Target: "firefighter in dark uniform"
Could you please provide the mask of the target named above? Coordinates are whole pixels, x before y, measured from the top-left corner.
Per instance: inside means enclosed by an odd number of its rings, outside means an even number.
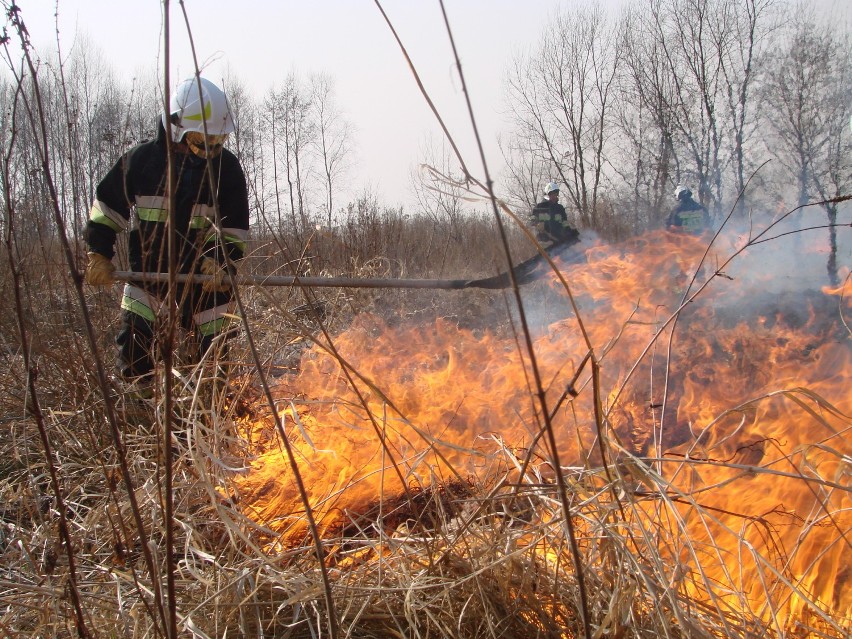
[[[536,238],[545,248],[557,244],[572,244],[579,240],[579,232],[569,225],[565,208],[558,202],[559,196],[559,185],[554,182],[549,182],[544,189],[546,199],[538,203],[532,211],[532,222],[536,232]]]
[[[698,234],[711,227],[711,219],[706,208],[692,198],[692,192],[684,186],[677,186],[675,193],[677,203],[667,219],[666,226],[670,231]]]
[[[130,269],[142,273],[168,273],[168,221],[174,220],[176,253],[175,260],[179,274],[199,273],[211,276],[202,283],[179,284],[175,294],[182,328],[194,333],[198,347],[197,358],[214,357],[210,346],[224,344],[228,332],[227,317],[232,300],[228,270],[244,256],[249,226],[249,209],[245,176],[236,156],[223,147],[228,134],[234,131],[234,121],[224,92],[207,79],[192,78],[179,84],[171,98],[170,113],[164,114],[155,140],[142,143],[125,153],[99,183],[86,230],[88,261],[85,278],[91,286],[112,285],[114,246],[118,232],[127,231]],[[121,304],[123,324],[117,337],[119,374],[144,392],[150,385],[155,358],[156,324],[167,316],[165,283],[125,283]],[[168,211],[166,135],[171,135],[175,178],[174,210]]]

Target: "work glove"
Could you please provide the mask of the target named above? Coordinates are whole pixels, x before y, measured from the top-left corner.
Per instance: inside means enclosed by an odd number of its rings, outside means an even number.
[[[115,267],[110,259],[96,252],[88,252],[88,262],[85,274],[85,280],[89,285],[96,286],[108,286],[114,283],[113,272],[115,271]]]
[[[230,283],[227,271],[213,259],[209,257],[203,257],[200,268],[201,273],[210,277],[202,283],[202,290],[208,293],[223,292],[230,288]]]

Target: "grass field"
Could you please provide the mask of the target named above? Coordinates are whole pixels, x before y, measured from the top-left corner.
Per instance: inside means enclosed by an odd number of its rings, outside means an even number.
[[[370,637],[842,637],[850,630],[849,518],[849,289],[824,286],[824,246],[812,236],[792,236],[799,246],[750,244],[747,234],[724,233],[698,270],[709,238],[678,237],[656,230],[613,245],[588,238],[565,263],[518,289],[447,291],[246,287],[239,291],[247,320],[231,346],[231,383],[225,392],[208,383],[206,367],[188,362],[179,343],[167,398],[164,370],[154,400],[131,404],[111,373],[119,289],[76,288],[55,237],[5,248],[3,263],[0,490],[0,632],[5,636],[158,636],[174,623],[181,636]],[[492,275],[506,262],[490,221],[473,217],[464,226],[380,218],[358,235],[336,230],[311,238],[298,271],[311,276],[473,278]],[[288,274],[276,236],[255,236],[243,272]],[[517,261],[535,250],[521,237],[510,236]],[[800,256],[793,268],[775,263],[788,249]],[[78,289],[92,326],[88,333]]]

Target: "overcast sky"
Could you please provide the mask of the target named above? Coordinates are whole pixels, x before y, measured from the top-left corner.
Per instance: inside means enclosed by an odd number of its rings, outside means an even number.
[[[348,178],[353,191],[359,192],[368,184],[385,204],[410,203],[411,169],[423,158],[427,145],[438,145],[443,136],[374,0],[184,0],[204,75],[217,82],[229,71],[242,78],[257,98],[277,82],[281,83],[291,71],[305,77],[320,71],[332,77],[338,105],[355,129],[354,147],[356,163]],[[561,1],[557,0],[444,0],[492,172],[499,172],[502,162],[496,140],[504,129],[502,78],[512,57],[534,45]],[[109,64],[124,75],[140,70],[162,68],[162,3],[158,0],[62,0],[58,1],[60,42],[66,55],[81,33],[103,51]],[[396,29],[426,87],[464,153],[467,164],[479,177],[482,173],[438,0],[382,0],[382,5]],[[55,50],[55,0],[17,0],[34,45],[40,51]],[[171,1],[171,70],[175,79],[190,75],[193,67],[180,3]]]
[[[374,0],[184,0],[203,74],[216,82],[229,72],[240,77],[257,98],[293,71],[305,78],[318,71],[332,77],[338,105],[355,129],[353,166],[347,198],[369,185],[384,204],[410,204],[411,171],[424,157],[426,147],[440,145],[441,132]],[[496,138],[507,131],[502,81],[512,58],[535,47],[558,7],[576,4],[573,0],[444,0],[492,174],[496,179],[503,166]],[[114,70],[129,76],[141,69],[162,69],[162,1],[154,0],[17,0],[34,45],[40,51],[56,50],[56,7],[59,13],[59,33],[64,55],[74,46],[76,34],[84,34],[101,50]],[[438,0],[382,0],[381,2],[471,169],[480,178],[482,170]],[[193,67],[180,3],[171,1],[171,39],[172,77],[176,80],[191,74]],[[616,9],[624,0],[600,0]],[[820,4],[837,6],[837,0],[811,0]]]

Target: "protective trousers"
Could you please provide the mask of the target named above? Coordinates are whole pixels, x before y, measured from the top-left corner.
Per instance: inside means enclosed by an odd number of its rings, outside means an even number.
[[[117,367],[120,375],[127,380],[150,377],[157,360],[161,333],[168,320],[167,306],[163,297],[165,291],[162,287],[149,290],[126,283],[121,304],[122,312],[122,327],[116,338],[118,349]],[[229,336],[229,311],[231,307],[231,291],[205,293],[199,284],[179,284],[176,293],[176,318],[181,328],[195,335],[197,346],[191,363],[198,363],[207,355],[212,346],[216,346],[218,358],[222,358],[226,353],[226,341]]]

